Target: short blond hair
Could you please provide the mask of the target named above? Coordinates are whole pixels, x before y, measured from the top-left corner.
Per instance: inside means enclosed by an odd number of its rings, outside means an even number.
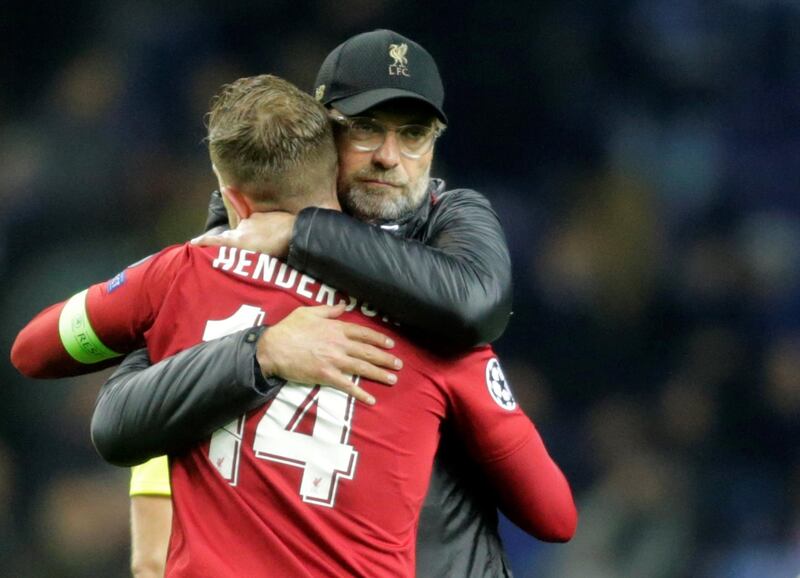
[[[304,196],[312,203],[335,180],[337,159],[331,125],[325,109],[309,95],[287,81],[272,75],[261,75],[242,78],[223,86],[221,92],[213,99],[211,109],[207,116],[209,154],[216,168],[227,181],[257,202],[279,204],[282,200]]]

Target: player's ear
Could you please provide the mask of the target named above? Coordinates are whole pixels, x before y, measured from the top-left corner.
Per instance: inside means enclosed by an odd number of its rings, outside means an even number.
[[[234,187],[228,186],[224,186],[221,191],[222,195],[233,209],[240,219],[244,219],[249,218],[253,211],[248,198],[237,189]]]

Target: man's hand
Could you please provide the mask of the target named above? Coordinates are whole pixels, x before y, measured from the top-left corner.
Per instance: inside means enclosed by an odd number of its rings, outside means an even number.
[[[226,246],[257,251],[279,258],[285,258],[288,254],[293,228],[296,218],[293,214],[277,211],[261,213],[253,213],[249,218],[241,220],[236,229],[229,230],[217,235],[204,234],[192,240],[192,243],[204,246]]]
[[[388,385],[396,384],[397,376],[385,369],[398,370],[402,368],[402,361],[384,350],[393,347],[394,341],[376,331],[356,324],[335,320],[345,312],[345,304],[333,306],[302,307],[294,311],[278,323],[263,332],[257,344],[256,357],[265,376],[276,375],[290,381],[310,385],[318,384],[332,386],[372,406],[375,402],[374,397],[362,389],[353,381],[352,376],[358,376]]]

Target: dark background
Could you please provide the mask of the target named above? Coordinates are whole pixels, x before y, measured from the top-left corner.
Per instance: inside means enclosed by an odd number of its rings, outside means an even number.
[[[491,199],[507,231],[515,269],[515,313],[507,332],[496,345],[517,395],[573,483],[582,513],[577,537],[567,546],[544,545],[504,528],[518,578],[791,577],[800,572],[800,195],[800,5],[786,0],[690,0],[443,2],[372,0],[174,2],[5,1],[0,8],[0,263],[2,275],[0,346],[6,357],[15,334],[34,313],[168,244],[182,241],[200,232],[213,179],[203,142],[203,115],[219,85],[245,75],[273,72],[308,90],[326,53],[352,34],[380,27],[392,28],[420,42],[435,56],[445,81],[450,127],[437,145],[434,173],[453,187],[477,188]],[[26,381],[7,362],[0,365],[0,573],[11,576],[126,576],[128,552],[126,472],[104,464],[93,452],[87,431],[100,375],[50,382]]]

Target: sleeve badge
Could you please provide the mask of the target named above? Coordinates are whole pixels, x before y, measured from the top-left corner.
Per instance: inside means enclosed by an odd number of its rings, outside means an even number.
[[[518,406],[512,392],[509,384],[504,375],[497,358],[492,358],[487,364],[485,373],[487,388],[493,400],[502,408],[509,411],[513,410]]]

